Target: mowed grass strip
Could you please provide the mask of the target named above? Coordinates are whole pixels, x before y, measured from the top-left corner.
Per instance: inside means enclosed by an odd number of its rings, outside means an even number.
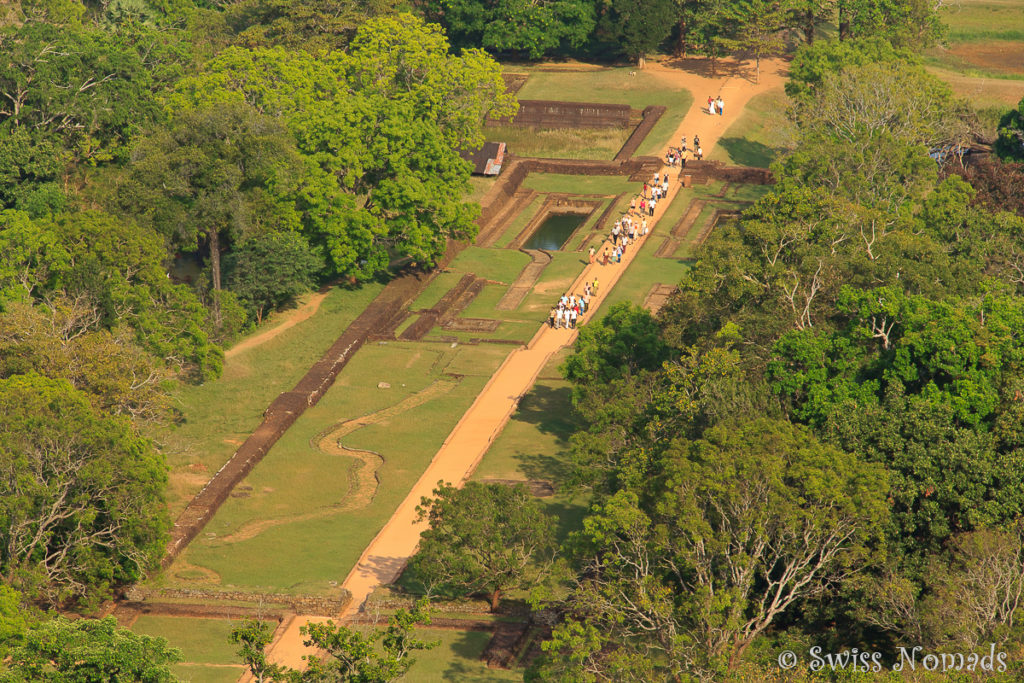
[[[659,154],[671,142],[671,138],[692,104],[693,98],[689,91],[677,87],[655,72],[638,70],[634,67],[599,68],[592,71],[551,71],[529,70],[529,78],[518,94],[519,99],[527,99],[625,104],[639,110],[651,105],[665,105],[668,109],[638,149],[637,154],[642,155]]]
[[[412,656],[416,661],[403,679],[420,683],[447,683],[453,681],[469,683],[480,683],[502,681],[522,681],[522,672],[518,671],[488,668],[481,658],[492,636],[491,632],[424,628],[416,629],[416,637],[429,641],[439,641],[439,645],[431,650],[414,652]]]
[[[381,284],[371,284],[355,290],[335,288],[329,293],[313,316],[260,345],[226,360],[223,374],[219,379],[199,385],[181,385],[173,396],[176,407],[181,411],[181,423],[159,430],[153,435],[165,454],[170,471],[168,503],[172,516],[176,516],[262,421],[265,409],[280,393],[291,389],[383,288]],[[253,333],[258,334],[269,328],[264,325]],[[272,317],[267,325],[275,324]]]
[[[333,595],[362,552],[390,516],[510,349],[502,346],[473,346],[391,342],[368,345],[357,353],[322,400],[299,419],[244,482],[246,497],[228,499],[206,529],[166,573],[166,585],[302,594]],[[319,437],[341,421],[374,413],[395,405],[439,380],[457,382],[443,373],[465,375],[448,391],[422,404],[360,428],[341,439],[347,448],[376,452],[384,459],[376,473],[380,481],[366,507],[345,510],[355,458],[327,455],[315,447]],[[214,583],[200,577],[195,568],[217,579]],[[391,384],[389,389],[377,388],[380,382]]]
[[[984,41],[996,39],[1024,41],[1024,0],[962,0],[939,9],[939,16],[948,27],[947,39],[951,42],[963,42]]]
[[[131,627],[132,631],[138,634],[165,638],[171,646],[182,650],[184,664],[213,664],[220,665],[241,664],[235,654],[239,646],[230,641],[230,633],[240,622],[228,619],[182,617],[145,614],[139,616]],[[241,672],[240,668],[232,674],[237,678]]]
[[[524,182],[524,186],[542,193],[595,194],[617,195],[623,192],[639,192],[642,187],[642,182],[633,182],[623,176],[582,176],[563,174],[541,173],[530,173]]]
[[[785,114],[789,101],[782,88],[759,94],[752,98],[739,118],[730,125],[707,158],[732,164],[768,168],[777,156],[786,150],[788,141],[792,136],[786,132],[791,126]]]
[[[570,383],[561,378],[559,368],[572,351],[567,347],[555,354],[548,362],[530,391],[523,397],[505,428],[488,450],[472,477],[476,481],[491,479],[548,481],[555,487],[556,495],[538,499],[546,512],[556,520],[556,535],[561,543],[570,533],[580,527],[590,499],[584,492],[567,488],[570,436],[582,427],[582,421],[573,409]],[[508,597],[526,597],[514,590]]]
[[[547,128],[508,126],[488,126],[484,130],[487,141],[506,142],[508,151],[519,157],[538,157],[543,158],[612,160],[631,134],[633,128]]]

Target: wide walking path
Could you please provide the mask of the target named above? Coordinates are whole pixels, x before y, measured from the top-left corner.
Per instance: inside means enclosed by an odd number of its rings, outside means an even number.
[[[342,585],[352,593],[352,599],[341,618],[358,611],[374,588],[395,581],[416,548],[425,524],[416,522],[416,508],[424,496],[429,496],[440,480],[460,485],[466,481],[513,413],[520,398],[527,393],[552,355],[576,340],[577,330],[553,329],[544,324],[526,347],[513,351],[495,373],[442,445],[421,477],[390,519],[368,546]],[[750,97],[781,85],[785,66],[783,62],[765,61],[762,65],[760,82],[756,84],[738,76],[728,74],[729,62],[725,61],[722,75],[715,78],[680,71],[670,66],[649,62],[647,69],[657,72],[677,87],[688,89],[694,96],[694,103],[673,136],[670,146],[678,146],[681,136],[685,135],[691,148],[694,134],[699,135],[705,156],[709,155],[724,131],[741,114]],[[621,263],[605,266],[596,263],[586,267],[567,292],[581,294],[584,283],[598,278],[599,288],[592,300],[592,309],[596,311],[651,233],[628,249]],[[269,651],[271,661],[296,668],[303,667],[302,656],[313,652],[303,645],[299,629],[309,621],[323,621],[318,617],[295,617],[283,627]],[[681,185],[677,182],[670,184],[669,195],[658,203],[653,219],[648,219],[651,230],[673,201]],[[725,115],[713,117],[705,113],[707,97],[721,94],[725,103]],[[666,166],[661,170],[674,176],[678,171]]]

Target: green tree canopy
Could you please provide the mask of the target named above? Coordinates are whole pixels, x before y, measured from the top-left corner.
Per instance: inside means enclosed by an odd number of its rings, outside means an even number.
[[[535,2],[520,0],[426,0],[423,4],[423,11],[428,20],[441,23],[456,46],[466,48],[480,46],[497,52],[517,52],[535,60],[566,46],[579,47],[584,44],[594,29],[596,19],[594,3],[583,0],[542,0]]]
[[[89,315],[65,318],[74,323],[51,337],[108,329],[117,338],[122,338],[119,328],[132,329],[133,341],[182,376],[201,378],[216,376],[221,370],[222,354],[207,335],[206,311],[188,287],[171,283],[162,264],[167,255],[161,238],[154,231],[94,210],[63,214],[47,219],[32,220],[24,212],[10,211],[0,213],[0,245],[11,259],[0,266],[0,307],[8,300],[25,302],[67,300]]]
[[[159,131],[141,143],[134,153],[129,182],[123,186],[120,199],[124,208],[145,224],[163,231],[167,239],[180,246],[205,245],[210,258],[215,316],[219,324],[219,292],[222,287],[221,256],[223,239],[241,238],[245,233],[298,227],[299,218],[289,197],[294,190],[300,165],[293,142],[279,123],[243,104],[225,104],[182,114],[168,129]]]
[[[468,482],[462,489],[442,484],[435,490],[433,499],[424,499],[420,511],[420,519],[426,519],[431,527],[422,533],[418,553],[409,561],[411,576],[431,593],[462,595],[485,593],[490,600],[492,611],[497,609],[502,591],[512,588],[529,588],[537,582],[554,551],[554,524],[524,487]]]
[[[252,319],[259,323],[267,312],[294,302],[297,296],[309,290],[324,267],[323,261],[319,254],[312,252],[307,241],[300,234],[293,232],[269,232],[256,235],[244,242],[226,257],[225,264],[226,280],[229,288],[237,295]]]
[[[90,30],[69,24],[61,26],[39,21],[29,21],[20,26],[5,26],[0,32],[0,92],[6,93],[0,106],[0,206],[17,207],[38,215],[61,209],[65,205],[64,190],[75,166],[92,166],[126,158],[129,140],[147,123],[161,118],[155,95],[173,73],[148,68],[131,36]]]
[[[659,327],[646,309],[623,301],[611,307],[605,315],[582,328],[574,345],[574,352],[566,361],[562,369],[564,376],[575,384],[574,397],[577,403],[584,399],[584,388],[607,386],[613,380],[645,370],[657,369],[668,356],[668,348],[661,339]]]
[[[0,679],[13,682],[34,681],[57,683],[92,683],[96,681],[107,681],[111,683],[170,683],[175,680],[171,672],[170,666],[183,658],[179,650],[169,647],[165,639],[136,634],[128,629],[118,627],[115,618],[70,620],[62,616],[32,624],[24,634],[23,641],[12,649],[6,672],[0,672]]]
[[[685,673],[704,676],[736,667],[745,650],[788,609],[841,580],[847,571],[866,563],[879,527],[887,518],[885,473],[881,467],[865,465],[854,456],[821,443],[800,428],[781,421],[762,419],[709,429],[692,444],[677,440],[661,457],[650,475],[634,489],[623,489],[595,507],[573,542],[580,567],[578,584],[570,601],[572,616],[547,649],[582,670],[621,665],[621,660],[649,662],[662,676]]]
[[[469,49],[455,57],[439,27],[404,14],[374,18],[359,29],[345,53],[333,52],[319,59],[301,51],[228,49],[209,64],[204,74],[182,80],[169,106],[177,110],[221,106],[227,102],[244,102],[263,114],[280,118],[290,128],[306,166],[294,199],[310,244],[322,247],[335,274],[362,279],[373,277],[394,259],[403,257],[422,265],[431,265],[444,252],[447,239],[468,239],[475,235],[477,207],[462,201],[468,189],[469,167],[455,150],[480,145],[484,116],[514,114],[514,99],[506,93],[497,64],[481,51]]]
[[[995,148],[1000,158],[1006,161],[1024,161],[1024,98],[1022,98],[1017,107],[1003,115],[1000,121],[998,131],[998,137]]]
[[[313,683],[328,681],[343,683],[390,683],[403,677],[415,662],[413,653],[434,648],[439,643],[424,641],[415,635],[415,626],[430,624],[430,614],[425,601],[419,601],[412,610],[398,609],[389,619],[388,626],[366,633],[333,623],[312,623],[302,627],[301,631],[306,637],[305,644],[325,652],[325,659],[316,658],[310,661],[308,669],[300,674],[292,673],[293,679]]]
[[[604,5],[605,9],[599,24],[600,28],[620,51],[621,54],[635,61],[642,66],[645,56],[655,50],[668,36],[672,28],[676,11],[675,0],[608,0]]]
[[[166,473],[162,459],[149,442],[135,435],[126,419],[107,416],[92,408],[86,396],[65,382],[30,374],[0,380],[0,470],[9,473],[0,484],[0,572],[5,583],[19,587],[28,597],[50,603],[105,598],[114,586],[139,579],[156,563],[163,549],[169,524],[163,501]]]

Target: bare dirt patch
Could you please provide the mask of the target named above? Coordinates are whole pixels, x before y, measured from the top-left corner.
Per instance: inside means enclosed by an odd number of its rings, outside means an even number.
[[[949,53],[961,59],[969,65],[993,73],[1024,76],[1024,43],[1012,41],[988,41],[984,42],[957,44],[948,49]]]

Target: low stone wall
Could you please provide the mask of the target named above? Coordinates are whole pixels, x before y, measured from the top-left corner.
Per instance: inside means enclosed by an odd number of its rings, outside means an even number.
[[[640,112],[622,104],[571,102],[540,100],[519,100],[519,112],[513,117],[485,121],[486,125],[513,125],[519,127],[562,128],[590,128],[629,127]]]
[[[642,111],[643,119],[626,141],[615,157],[615,161],[625,161],[631,158],[637,151],[639,147],[653,129],[667,109],[665,106],[648,106]]]
[[[160,603],[159,599],[191,600],[202,601],[203,604],[234,602],[253,603],[253,609],[259,609],[258,605],[277,606],[286,606],[290,612],[303,615],[321,615],[340,614],[347,606],[351,600],[351,594],[346,589],[338,589],[343,592],[337,597],[267,593],[253,593],[237,591],[223,591],[196,589],[161,589],[152,599],[154,603],[164,605],[175,604],[187,609],[190,605],[186,603]]]
[[[728,166],[719,161],[706,161],[688,161],[685,169],[680,171],[680,176],[691,175],[695,182],[707,182],[707,180],[722,180],[730,183],[745,184],[756,184],[765,185],[774,184],[774,179],[770,169],[740,166]]]

